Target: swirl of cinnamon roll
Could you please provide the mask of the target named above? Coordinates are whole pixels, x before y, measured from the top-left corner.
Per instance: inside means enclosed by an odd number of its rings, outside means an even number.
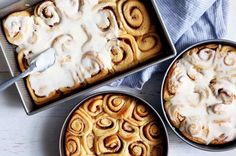
[[[144,125],[146,123],[152,119],[154,117],[151,114],[149,109],[142,104],[139,104],[139,101],[132,103],[133,106],[131,106],[132,110],[131,108],[129,112],[129,116],[128,118],[129,122],[133,124],[133,125],[140,126]]]
[[[87,135],[82,136],[81,143],[83,147],[86,152],[87,155],[93,155],[95,151],[95,138],[96,140],[94,133],[92,132]]]
[[[94,97],[84,103],[82,107],[89,115],[93,117],[97,116],[101,113],[103,112],[103,107],[102,109],[103,101],[103,96],[97,96],[95,97]]]
[[[116,133],[118,131],[119,127],[118,123],[115,118],[110,117],[108,114],[104,114],[100,116],[96,119],[96,120],[94,124],[95,124],[93,128],[93,132],[94,131],[96,136],[101,136],[105,134],[107,134],[107,135]]]
[[[140,36],[146,34],[150,28],[150,19],[147,11],[143,3],[139,1],[133,0],[122,0],[118,1],[118,14],[123,26],[128,33],[134,36]]]
[[[228,52],[226,56],[225,56],[223,60],[225,65],[228,66],[234,66],[236,63],[236,51],[232,52]]]
[[[85,154],[83,149],[82,148],[80,141],[80,139],[76,136],[72,135],[68,133],[67,132],[65,139],[65,146],[66,156],[72,156],[81,155]]]
[[[4,18],[3,25],[4,31],[6,35],[7,40],[11,43],[15,45],[20,45],[25,43],[29,37],[31,37],[33,30],[33,26],[34,22],[29,12],[25,11],[20,11],[22,12],[17,12],[10,14],[5,20]]]
[[[132,102],[132,99],[126,96],[117,94],[111,95],[113,94],[107,94],[109,95],[105,95],[103,103],[103,107],[104,111],[113,117],[119,119],[127,116],[128,114],[126,113],[130,110],[130,106]]]
[[[200,119],[194,116],[192,117],[187,120],[184,121],[186,122],[183,122],[181,126],[182,126],[184,131],[189,135],[193,137],[198,136],[202,136],[202,138],[206,138],[209,132],[208,126],[203,123]]]
[[[117,21],[116,12],[115,13],[116,9],[115,10],[116,3],[114,2],[104,2],[96,5],[93,9],[100,15],[96,22],[98,28],[104,33],[105,33],[105,37],[108,39],[111,39],[116,37],[114,33],[115,32],[119,33],[118,32],[119,28]]]
[[[102,61],[97,53],[93,52],[86,52],[82,57],[80,67],[82,73],[84,77],[89,84],[96,82],[103,79],[107,76],[108,76],[109,72],[107,68]]]
[[[136,140],[138,141],[135,141],[129,144],[128,147],[128,154],[134,156],[144,156],[149,155],[150,149],[149,145],[148,145],[144,142],[140,140]]]
[[[108,44],[108,48],[110,52],[111,56],[113,70],[116,72],[123,71],[132,67],[137,64],[137,59],[136,61],[135,55],[137,52],[137,46],[134,37],[130,35],[126,34],[120,36],[117,41],[111,40]]]
[[[160,39],[157,33],[147,33],[142,36],[138,37],[137,42],[137,44],[139,48],[139,50],[137,54],[137,59],[141,62],[142,62],[159,54],[161,49],[162,45],[160,41]]]
[[[76,110],[71,119],[68,126],[67,131],[73,134],[73,135],[80,136],[86,135],[92,130],[92,126],[93,122],[92,118],[85,113],[82,109],[78,109],[80,110]]]
[[[176,94],[178,88],[185,82],[187,82],[188,77],[185,71],[181,68],[177,67],[177,64],[174,64],[170,71],[169,70],[168,77],[169,77],[167,83],[166,82],[165,86],[168,92],[168,94],[166,93],[165,95],[165,99],[168,99],[170,95],[167,95],[169,94],[174,95]]]
[[[73,38],[72,36],[68,34],[63,34],[65,35],[61,35],[54,40],[52,46],[55,50],[57,54],[61,55],[65,55],[67,54],[68,56],[68,53],[72,52],[73,44],[74,44],[73,42]]]
[[[194,92],[195,94],[193,95],[196,95],[196,100],[194,100],[189,104],[194,107],[198,107],[202,105],[203,103],[204,105],[204,101],[209,98],[210,94],[210,90],[208,88],[204,88],[199,86],[197,86],[194,88]]]
[[[176,127],[179,128],[181,123],[185,120],[185,118],[181,113],[181,107],[183,106],[177,105],[173,105],[169,102],[165,102],[165,109],[167,112],[168,116],[171,120],[172,124]]]
[[[205,69],[211,67],[212,67],[216,53],[217,52],[213,49],[208,48],[204,48],[199,50],[200,49],[196,48],[193,49],[185,55],[190,57],[187,57],[187,58],[190,62],[191,63],[195,65],[199,68],[201,69]]]
[[[18,53],[17,58],[20,70],[23,72],[24,71],[27,69],[31,61],[32,61],[33,53],[31,50],[27,50],[23,48],[24,49],[20,49]]]
[[[125,149],[126,143],[119,137],[120,136],[116,134],[110,135],[104,134],[104,135],[98,138],[96,149],[98,155],[107,154],[118,154],[123,155]]]
[[[209,113],[218,114],[221,115],[219,114],[224,114],[226,111],[225,105],[220,103],[218,104],[212,105],[207,107],[208,114]]]
[[[147,142],[152,145],[155,145],[160,144],[161,140],[161,135],[160,137],[161,132],[160,128],[156,121],[152,121],[148,123],[141,127],[140,131],[140,135],[142,139],[146,142]]]
[[[130,123],[128,122],[130,121],[121,120],[119,130],[119,134],[121,137],[122,138],[127,141],[137,140],[139,135],[139,127],[135,126]]]
[[[46,0],[47,1],[43,2],[35,7],[34,14],[36,17],[40,17],[44,22],[46,24],[51,27],[52,27],[60,23],[61,19],[59,11],[58,12],[57,8],[52,1]]]
[[[83,11],[83,6],[85,5],[86,1],[84,0],[53,0],[55,1],[55,5],[59,8],[59,10],[65,14],[68,18],[75,19],[75,20],[81,17],[84,12]]]
[[[233,88],[231,82],[230,82],[226,79],[213,79],[212,81],[211,79],[209,86],[212,91],[216,97],[221,99],[224,104],[232,104],[232,103],[235,98],[233,90],[234,90],[234,86]]]

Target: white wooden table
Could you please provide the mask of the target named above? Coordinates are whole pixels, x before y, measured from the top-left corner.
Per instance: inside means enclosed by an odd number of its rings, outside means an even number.
[[[14,155],[23,156],[59,156],[58,147],[58,143],[60,130],[63,122],[68,113],[71,109],[77,102],[80,98],[74,100],[67,103],[62,104],[51,109],[32,116],[27,116],[24,111],[18,94],[15,87],[11,87],[6,91],[0,94],[0,156],[16,156]],[[196,149],[188,145],[179,139],[168,127],[168,131],[170,140],[170,156],[185,156],[183,155],[194,156],[204,155],[211,156],[221,156],[225,155],[230,156],[236,156],[236,149],[231,151],[216,153],[207,152]],[[160,113],[160,103],[159,98],[160,84],[163,74],[164,73],[160,73],[153,76],[153,78],[147,83],[142,91],[136,91],[131,89],[130,91],[138,94],[142,96],[153,105]],[[226,38],[236,41],[236,9],[236,1],[230,1],[230,7],[229,30],[228,34]],[[10,77],[9,73],[2,55],[0,53],[0,82],[4,81]],[[0,0],[0,8],[10,2],[17,1],[15,0]],[[108,89],[104,87],[98,90]],[[128,89],[122,88],[126,90]]]

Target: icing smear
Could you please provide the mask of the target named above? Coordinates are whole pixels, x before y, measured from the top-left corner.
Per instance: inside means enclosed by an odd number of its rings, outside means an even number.
[[[72,87],[79,83],[82,83],[86,79],[91,77],[97,73],[103,68],[110,69],[112,68],[111,56],[108,48],[106,48],[109,41],[118,37],[118,27],[114,24],[105,31],[100,29],[101,22],[105,22],[105,26],[109,25],[109,17],[112,14],[102,13],[106,5],[102,5],[96,0],[85,0],[87,1],[79,0],[62,0],[64,1],[55,0],[55,2],[49,4],[54,6],[49,6],[46,10],[47,5],[42,5],[41,10],[43,11],[47,11],[48,19],[40,17],[45,13],[37,13],[41,16],[31,15],[29,18],[33,19],[33,23],[32,30],[24,36],[25,39],[19,45],[18,51],[24,50],[25,58],[29,61],[34,59],[47,49],[51,48],[55,50],[55,55],[56,59],[54,64],[48,69],[42,72],[32,73],[29,77],[30,84],[36,95],[41,96],[47,96],[54,91],[61,88]],[[52,20],[56,20],[52,17],[50,18],[49,12],[53,12],[53,15],[58,13],[59,23],[49,21]],[[23,19],[17,17],[17,20],[23,22]],[[14,31],[13,27],[8,29]],[[65,6],[62,2],[66,1]]]

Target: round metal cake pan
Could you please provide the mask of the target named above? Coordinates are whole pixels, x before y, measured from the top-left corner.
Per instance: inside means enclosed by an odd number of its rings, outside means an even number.
[[[121,94],[129,96],[137,99],[143,102],[154,114],[156,119],[158,119],[158,123],[161,125],[163,141],[163,156],[168,156],[169,146],[169,139],[167,130],[163,121],[161,117],[157,111],[153,108],[153,106],[143,99],[131,93],[127,93],[126,91],[122,91],[106,90],[108,91],[103,91],[92,94],[81,101],[72,109],[66,118],[64,122],[60,133],[59,144],[59,150],[60,156],[66,156],[65,151],[65,135],[67,127],[73,113],[86,101],[96,96],[106,94]]]
[[[207,40],[199,42],[187,48],[178,54],[174,60],[172,61],[167,70],[165,74],[162,82],[161,91],[161,105],[164,116],[167,122],[170,127],[174,132],[177,136],[185,142],[193,147],[197,148],[201,150],[213,152],[218,152],[230,150],[236,148],[236,138],[235,140],[224,144],[218,145],[209,145],[199,144],[190,140],[183,135],[182,134],[179,129],[174,127],[169,119],[164,107],[164,99],[163,95],[164,89],[164,85],[166,80],[167,74],[168,76],[169,71],[175,62],[181,58],[182,58],[183,55],[191,49],[196,47],[205,45],[210,44],[218,44],[227,45],[231,46],[236,47],[236,42],[228,40],[222,39],[216,39],[214,40]]]

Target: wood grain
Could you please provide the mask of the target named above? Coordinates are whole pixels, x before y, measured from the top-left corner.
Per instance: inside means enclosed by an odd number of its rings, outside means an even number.
[[[16,154],[19,156],[58,156],[58,144],[60,129],[65,118],[68,113],[76,103],[78,103],[82,97],[60,105],[51,109],[35,115],[33,116],[27,116],[24,111],[19,97],[14,86],[4,92],[0,93],[0,156],[15,156]],[[236,149],[227,152],[217,153],[205,152],[194,148],[181,141],[168,127],[168,131],[170,140],[170,156],[184,156],[182,155],[195,156],[203,155],[212,156],[235,155]],[[145,85],[143,91],[136,91],[131,89],[123,88],[123,90],[127,90],[145,98],[149,102],[161,113],[160,108],[160,87],[163,73],[160,73],[153,76],[151,80]],[[228,24],[228,34],[225,38],[236,41],[236,9],[236,1],[230,1],[230,16]],[[0,82],[1,82],[9,78],[8,68],[0,51]],[[5,1],[7,0],[0,0],[0,8],[9,3],[16,0]],[[110,89],[109,87],[103,87],[95,91]]]

